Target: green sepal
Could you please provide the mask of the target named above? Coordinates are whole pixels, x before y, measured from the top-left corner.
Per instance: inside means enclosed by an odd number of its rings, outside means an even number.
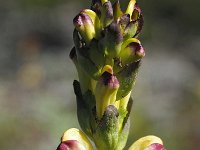
[[[124,66],[124,67],[121,71],[116,74],[117,78],[119,81],[120,86],[117,93],[117,100],[119,100],[123,98],[131,91],[133,86],[135,83],[136,78],[138,71],[139,68],[141,63],[140,62],[140,61],[136,62],[135,62],[126,66]]]
[[[106,109],[103,116],[101,120],[98,121],[97,128],[95,132],[93,138],[94,136],[94,141],[97,147],[97,149],[102,150],[115,150],[117,146],[118,142],[118,110],[113,105],[109,105]]]

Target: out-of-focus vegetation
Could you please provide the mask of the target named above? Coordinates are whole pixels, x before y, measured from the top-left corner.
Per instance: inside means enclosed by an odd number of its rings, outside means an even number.
[[[73,29],[72,20],[75,15],[83,8],[89,7],[90,1],[76,0],[72,1],[66,0],[28,0],[8,0],[1,1],[0,10],[0,87],[0,149],[7,150],[13,149],[18,150],[26,149],[33,150],[56,149],[62,134],[65,130],[71,127],[79,127],[76,116],[76,105],[72,85],[73,80],[77,78],[75,69],[68,57],[68,53],[72,46],[72,33]],[[143,62],[139,75],[136,86],[133,92],[134,102],[132,114],[132,125],[128,146],[135,140],[145,135],[154,134],[162,138],[168,150],[179,150],[198,149],[200,146],[200,74],[200,14],[199,9],[200,1],[196,0],[190,1],[184,0],[180,1],[168,0],[161,1],[157,0],[137,0],[142,8],[145,19],[145,24],[143,32],[140,37],[146,50],[146,57]],[[124,0],[124,5],[126,4],[128,0]]]

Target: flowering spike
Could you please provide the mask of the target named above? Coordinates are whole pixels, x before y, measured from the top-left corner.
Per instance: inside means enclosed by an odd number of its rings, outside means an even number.
[[[136,79],[137,73],[141,63],[141,59],[145,56],[145,52],[139,40],[136,38],[142,29],[143,21],[143,17],[140,9],[135,0],[130,0],[127,8],[125,12],[122,11],[118,0],[112,5],[109,0],[92,0],[91,9],[84,9],[73,19],[75,28],[73,35],[74,46],[70,53],[70,57],[75,64],[78,74],[79,81],[75,80],[73,84],[77,102],[77,113],[79,124],[82,129],[94,142],[97,149],[106,150],[120,150],[124,149],[127,140],[130,127],[130,121],[129,117],[132,105],[131,92]],[[57,150],[90,150],[93,148],[83,133],[76,129],[70,129],[65,133]],[[164,150],[161,142],[153,136],[149,136],[139,140],[132,145],[129,150]]]

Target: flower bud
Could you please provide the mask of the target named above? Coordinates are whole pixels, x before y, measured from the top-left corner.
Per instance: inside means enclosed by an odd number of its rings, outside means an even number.
[[[117,73],[119,72],[128,66],[130,66],[128,65],[134,62],[137,62],[138,61],[145,56],[145,52],[142,46],[141,45],[139,40],[135,38],[130,38],[132,39],[129,39],[123,42],[120,53],[118,57],[114,59],[114,72]]]
[[[134,41],[136,42],[132,42],[127,45],[124,49],[122,49],[119,55],[120,56],[122,65],[125,65],[130,63],[135,62],[139,60],[145,56],[145,52],[144,49],[138,40]]]
[[[81,13],[79,14],[75,17],[73,21],[74,23],[74,25],[78,32],[79,32],[83,39],[86,43],[88,46],[90,42],[95,36],[95,28],[93,23],[91,19],[88,15],[84,13]]]
[[[96,109],[97,115],[99,119],[102,117],[105,110],[107,106],[112,105],[114,105],[116,99],[116,95],[119,87],[119,83],[116,77],[112,74],[106,71],[102,74],[102,75],[97,83],[95,94],[96,102]]]
[[[146,136],[141,138],[132,144],[130,148],[127,150],[164,150],[163,145],[162,147],[163,143],[162,140],[159,138],[155,136],[151,135],[150,136]]]
[[[95,38],[97,38],[97,40],[100,36],[101,28],[100,20],[97,14],[95,14],[97,13],[89,9],[85,9],[80,12],[86,14],[91,18],[91,19],[94,25],[95,29]]]

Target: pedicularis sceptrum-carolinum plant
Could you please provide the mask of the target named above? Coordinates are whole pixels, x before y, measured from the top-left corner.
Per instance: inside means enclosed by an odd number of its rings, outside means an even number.
[[[125,12],[121,10],[119,1],[117,1],[113,4],[107,0],[93,0],[90,9],[84,9],[75,17],[73,21],[75,28],[73,33],[74,45],[70,53],[70,57],[75,65],[78,73],[79,81],[75,80],[73,84],[77,102],[77,114],[79,123],[81,127],[82,131],[74,128],[67,130],[61,138],[61,142],[57,149],[58,150],[121,150],[125,147],[129,133],[130,123],[129,117],[132,105],[131,92],[136,80],[137,73],[141,63],[141,59],[145,56],[145,52],[140,42],[137,38],[143,26],[143,18],[141,10],[135,0],[130,0],[130,1]],[[142,138],[133,143],[129,149],[130,150],[164,150],[163,144],[160,138],[151,135]]]

